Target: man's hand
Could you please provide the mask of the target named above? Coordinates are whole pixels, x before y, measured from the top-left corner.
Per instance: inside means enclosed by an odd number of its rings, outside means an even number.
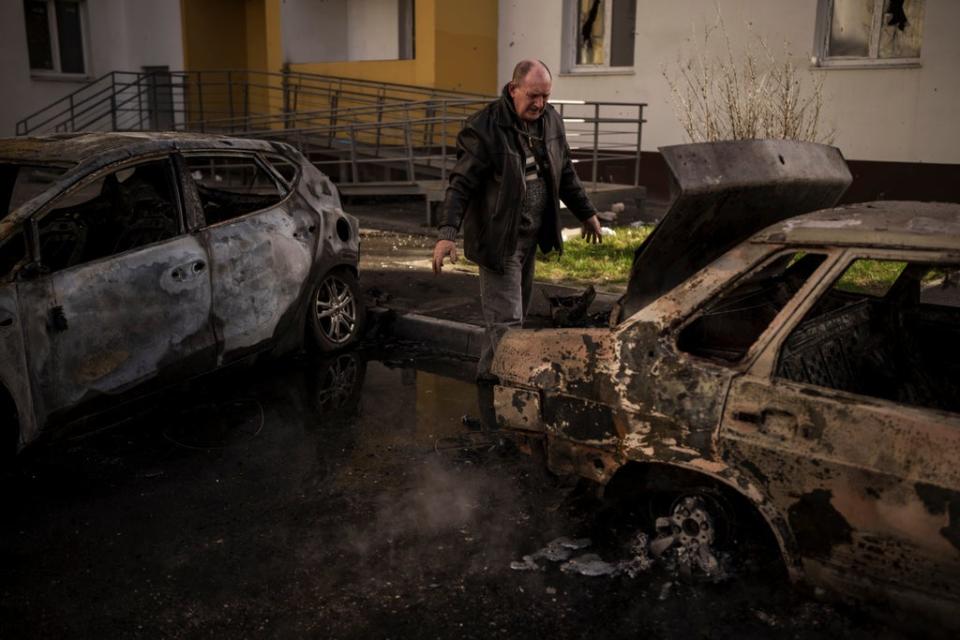
[[[444,258],[449,256],[451,264],[456,263],[458,259],[458,255],[456,245],[454,241],[446,240],[437,240],[433,253],[433,270],[435,275],[441,274]]]
[[[602,234],[600,222],[597,216],[594,215],[583,222],[582,228],[581,237],[587,240],[588,243],[602,243]]]

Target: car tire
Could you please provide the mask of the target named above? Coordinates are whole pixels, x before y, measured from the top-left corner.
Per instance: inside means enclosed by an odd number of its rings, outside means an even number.
[[[366,310],[359,291],[359,286],[356,276],[347,268],[336,268],[325,274],[314,288],[309,302],[307,322],[313,345],[321,352],[334,352],[347,347],[355,342],[362,334]]]

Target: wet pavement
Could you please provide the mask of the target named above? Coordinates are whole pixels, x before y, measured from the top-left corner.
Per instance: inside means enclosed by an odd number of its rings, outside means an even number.
[[[586,576],[540,560],[538,570],[516,571],[510,566],[562,536],[593,541],[587,550],[610,562],[625,559],[618,542],[632,533],[617,514],[569,480],[548,475],[537,461],[518,452],[506,440],[461,417],[481,414],[471,361],[437,359],[416,350],[377,347],[324,360],[303,356],[206,378],[185,391],[165,395],[117,425],[65,435],[27,450],[3,477],[4,515],[0,532],[0,638],[103,637],[532,638],[635,637],[896,637],[853,611],[811,601],[793,591],[772,567],[760,566],[719,583],[687,582],[657,563],[635,575]]]

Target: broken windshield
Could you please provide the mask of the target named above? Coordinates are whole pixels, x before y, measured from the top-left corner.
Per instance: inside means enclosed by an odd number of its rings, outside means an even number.
[[[23,204],[44,191],[67,170],[62,167],[5,163],[0,163],[0,215],[0,219],[4,218]]]

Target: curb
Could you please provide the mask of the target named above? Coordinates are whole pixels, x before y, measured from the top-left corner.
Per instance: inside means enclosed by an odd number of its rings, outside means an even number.
[[[392,309],[381,307],[371,307],[367,312],[370,317],[383,322],[383,333],[392,337],[425,343],[439,350],[473,358],[479,357],[484,331],[482,327],[466,323],[437,318],[414,313],[396,314]]]

